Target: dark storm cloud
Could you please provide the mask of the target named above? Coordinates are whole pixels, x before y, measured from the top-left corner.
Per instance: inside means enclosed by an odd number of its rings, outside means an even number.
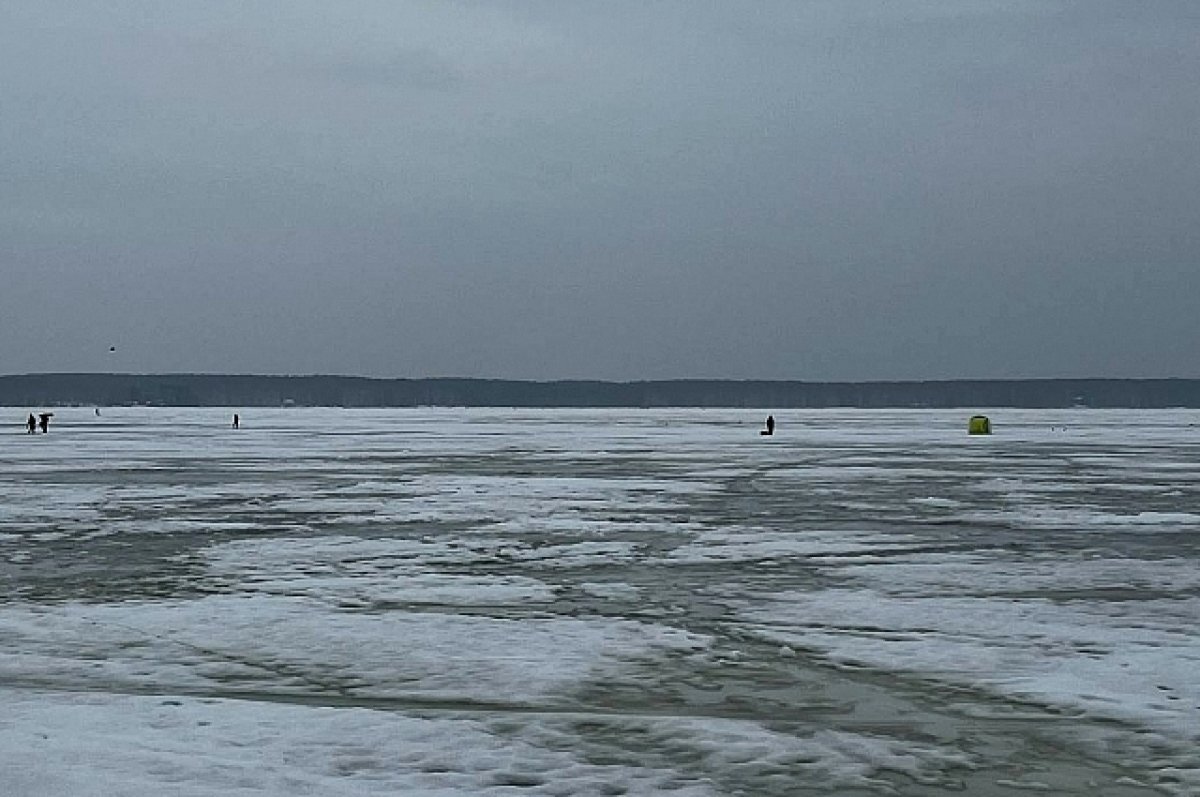
[[[977,376],[1194,374],[1200,169],[1191,151],[1200,115],[1200,20],[1190,3],[850,2],[590,4],[534,3],[166,4],[6,4],[0,38],[0,229],[2,370],[128,369],[629,378],[707,376],[825,379]],[[120,343],[120,363],[104,356],[111,341]]]

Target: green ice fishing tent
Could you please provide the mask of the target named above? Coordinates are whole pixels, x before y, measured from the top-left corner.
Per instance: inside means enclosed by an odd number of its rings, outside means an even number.
[[[986,435],[991,434],[991,427],[990,420],[987,416],[981,415],[975,415],[970,418],[968,426],[968,433],[974,435]]]

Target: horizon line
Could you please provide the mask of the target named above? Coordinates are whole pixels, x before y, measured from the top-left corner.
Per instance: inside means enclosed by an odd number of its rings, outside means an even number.
[[[832,385],[941,384],[959,383],[1060,382],[1143,382],[1200,381],[1200,376],[1153,376],[1118,377],[1112,376],[960,377],[872,379],[824,379],[733,377],[669,377],[622,379],[612,379],[585,377],[541,378],[442,375],[438,376],[370,376],[351,374],[323,373],[185,372],[48,371],[0,374],[0,379],[12,379],[46,377],[149,377],[311,379],[344,379],[382,382],[459,381],[535,384],[588,383],[596,384],[625,385],[667,383],[742,383]]]

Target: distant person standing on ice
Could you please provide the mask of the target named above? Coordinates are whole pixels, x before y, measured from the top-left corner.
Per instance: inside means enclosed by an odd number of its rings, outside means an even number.
[[[26,422],[27,430],[27,434],[35,434],[37,426],[37,420],[34,415],[30,413]]]
[[[53,414],[51,413],[43,413],[39,414],[39,420],[38,424],[43,434],[47,433],[49,421]]]
[[[240,419],[239,415],[235,413],[233,416],[232,428],[236,429],[240,428]]]
[[[773,416],[769,415],[766,421],[766,429],[760,431],[760,435],[767,436],[773,435],[775,424]]]

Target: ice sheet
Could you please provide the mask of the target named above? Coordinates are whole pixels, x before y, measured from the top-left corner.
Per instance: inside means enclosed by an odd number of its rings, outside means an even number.
[[[0,632],[7,642],[0,654],[0,682],[41,684],[53,687],[99,686],[113,691],[234,692],[387,699],[435,699],[474,703],[529,703],[571,688],[587,678],[604,678],[604,669],[654,655],[656,650],[697,650],[707,646],[706,638],[673,629],[625,620],[545,618],[507,619],[443,612],[361,611],[328,607],[318,596],[281,597],[270,593],[251,596],[213,596],[197,600],[135,604],[74,604],[6,611],[0,621]]]
[[[772,411],[779,425],[771,440],[756,434],[769,410],[242,410],[243,429],[229,429],[229,409],[61,408],[49,435],[0,437],[0,746],[23,763],[0,766],[0,794],[67,794],[101,782],[111,794],[319,793],[766,794],[926,795],[931,788],[991,796],[1032,789],[1099,797],[1200,791],[1197,620],[1200,615],[1200,443],[1187,432],[1200,413],[988,410],[996,431],[986,440],[965,435],[966,411]]]

